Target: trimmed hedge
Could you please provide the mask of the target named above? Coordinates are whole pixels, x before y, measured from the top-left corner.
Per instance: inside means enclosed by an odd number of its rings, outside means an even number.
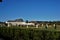
[[[34,29],[30,28],[26,28],[14,27],[0,27],[0,37],[4,38],[6,40],[60,40],[60,31],[56,31],[44,30],[33,28]]]

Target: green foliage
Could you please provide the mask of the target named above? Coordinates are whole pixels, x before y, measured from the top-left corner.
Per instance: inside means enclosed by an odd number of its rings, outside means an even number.
[[[53,30],[53,31],[46,29],[43,30],[34,28],[26,28],[14,27],[0,27],[0,37],[1,37],[7,40],[60,40],[60,31]]]

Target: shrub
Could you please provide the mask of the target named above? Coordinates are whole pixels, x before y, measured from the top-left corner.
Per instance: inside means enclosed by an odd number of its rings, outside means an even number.
[[[26,28],[14,27],[0,27],[0,37],[4,38],[6,40],[59,40],[60,38],[60,31],[51,31],[47,29],[48,30],[42,30],[38,28],[39,29],[33,28],[34,29],[30,28]]]

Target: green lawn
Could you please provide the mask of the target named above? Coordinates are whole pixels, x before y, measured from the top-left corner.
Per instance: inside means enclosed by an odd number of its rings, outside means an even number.
[[[17,26],[14,26],[10,27],[0,27],[0,37],[2,37],[6,40],[60,40],[60,30],[58,26],[55,30],[54,27],[48,27],[47,29],[44,27],[34,28],[36,27],[25,28],[27,27],[17,27],[19,26],[15,27]]]

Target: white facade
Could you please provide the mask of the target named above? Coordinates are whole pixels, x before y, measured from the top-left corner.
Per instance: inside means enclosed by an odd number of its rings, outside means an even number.
[[[6,22],[8,25],[9,28],[10,24],[14,25],[36,25],[34,23],[30,23],[22,22]],[[28,27],[29,26],[27,26],[27,27]]]

